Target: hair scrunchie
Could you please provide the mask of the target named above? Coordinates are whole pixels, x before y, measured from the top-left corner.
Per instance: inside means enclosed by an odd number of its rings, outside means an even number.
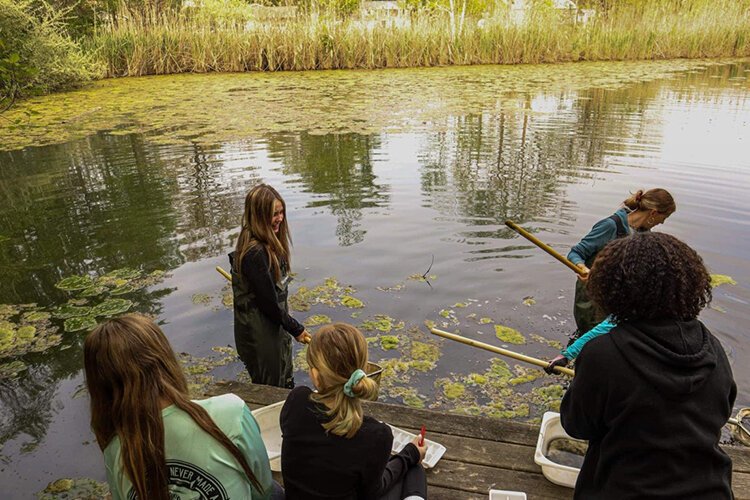
[[[343,391],[346,396],[351,397],[356,397],[352,389],[362,378],[366,377],[366,373],[361,369],[356,369],[351,375],[346,383],[345,383]]]

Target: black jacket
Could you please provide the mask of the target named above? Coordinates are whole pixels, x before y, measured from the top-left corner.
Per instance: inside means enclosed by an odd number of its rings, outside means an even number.
[[[375,500],[402,480],[408,469],[417,465],[419,458],[419,450],[409,442],[399,454],[391,456],[393,437],[390,427],[368,416],[364,416],[362,426],[352,438],[341,437],[325,431],[321,424],[328,420],[325,414],[326,408],[310,400],[311,389],[303,386],[291,390],[281,411],[280,420],[282,432],[282,473],[287,500]]]
[[[697,320],[687,322],[665,321],[620,324],[607,335],[595,338],[584,347],[576,363],[576,375],[562,401],[561,410],[562,425],[572,437],[589,440],[589,447],[575,489],[575,499],[695,499],[716,500],[733,498],[731,490],[731,460],[718,446],[722,426],[728,421],[736,395],[736,388],[725,352],[717,339]]]

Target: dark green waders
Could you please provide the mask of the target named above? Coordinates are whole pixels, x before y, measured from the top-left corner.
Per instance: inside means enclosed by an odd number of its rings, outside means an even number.
[[[235,344],[240,358],[244,363],[253,383],[288,388],[294,388],[292,352],[292,337],[281,325],[272,321],[260,311],[255,303],[254,296],[232,265],[232,284],[234,299],[234,330]],[[288,312],[287,298],[289,278],[284,267],[282,269],[282,279],[275,284],[279,307]]]
[[[584,334],[597,325],[606,318],[606,314],[589,298],[586,288],[586,283],[576,279],[574,305],[574,318],[576,323],[577,329],[571,341],[579,337]],[[615,240],[629,235],[626,229],[617,215],[613,215],[608,217],[616,223],[616,233]],[[585,264],[590,269],[595,261],[596,253],[586,260]]]

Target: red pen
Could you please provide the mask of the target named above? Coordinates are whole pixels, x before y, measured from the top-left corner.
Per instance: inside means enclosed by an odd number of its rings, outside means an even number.
[[[426,431],[426,429],[425,425],[422,425],[420,433],[419,447],[424,445],[424,439]]]

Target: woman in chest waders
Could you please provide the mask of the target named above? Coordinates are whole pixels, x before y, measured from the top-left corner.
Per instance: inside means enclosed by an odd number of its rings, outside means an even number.
[[[246,197],[242,226],[235,250],[229,255],[232,274],[232,283],[234,298],[234,331],[236,347],[240,358],[245,365],[253,383],[290,388],[294,388],[291,338],[303,343],[309,342],[310,335],[301,324],[289,315],[287,302],[290,265],[290,248],[291,239],[285,215],[285,203],[277,191],[269,185],[261,184],[250,190]]]
[[[615,239],[629,235],[634,231],[648,231],[657,225],[663,223],[677,208],[671,193],[663,189],[657,188],[646,191],[639,190],[623,202],[623,206],[612,215],[596,223],[588,234],[577,244],[573,247],[567,257],[573,263],[586,272],[585,276],[578,278],[575,289],[574,314],[577,330],[574,334],[573,339],[586,333],[606,318],[586,292],[586,282],[589,270],[598,253],[606,244]]]

